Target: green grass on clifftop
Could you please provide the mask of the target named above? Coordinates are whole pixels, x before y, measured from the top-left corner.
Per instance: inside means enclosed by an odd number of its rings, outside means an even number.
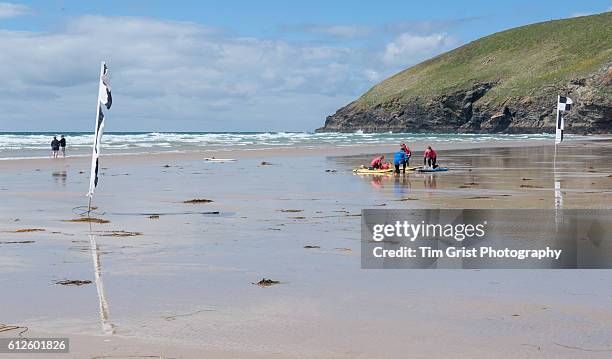
[[[494,103],[510,97],[532,95],[546,85],[553,85],[576,77],[585,76],[595,71],[612,59],[612,11],[602,14],[538,23],[508,30],[485,37],[407,69],[377,84],[359,99],[357,104],[368,107],[398,99],[403,100],[415,96],[435,96],[450,92],[471,88],[475,82],[500,82],[481,100]]]

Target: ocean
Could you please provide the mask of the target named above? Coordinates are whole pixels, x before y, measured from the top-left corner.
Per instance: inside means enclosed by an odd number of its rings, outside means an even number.
[[[149,153],[173,151],[178,152],[229,149],[252,150],[267,148],[299,147],[314,148],[324,145],[343,146],[366,145],[404,142],[408,144],[413,141],[450,142],[477,142],[529,140],[550,141],[554,138],[554,134],[458,134],[394,133],[323,133],[301,132],[108,132],[103,135],[103,154],[116,154]],[[50,153],[50,143],[55,133],[43,132],[0,132],[0,159],[4,160],[25,158],[48,157]],[[90,155],[93,138],[92,132],[68,132],[64,134],[67,140],[67,155],[72,156],[85,156]],[[569,135],[568,139],[577,139],[583,137]]]

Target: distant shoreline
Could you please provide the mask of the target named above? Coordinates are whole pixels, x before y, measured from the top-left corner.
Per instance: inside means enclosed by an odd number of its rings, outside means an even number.
[[[206,150],[174,151],[129,153],[102,153],[101,158],[102,164],[109,163],[134,163],[169,162],[183,160],[197,160],[211,157],[240,159],[257,158],[264,160],[283,157],[338,157],[363,155],[368,156],[380,154],[390,155],[399,148],[400,143],[369,144],[361,144],[341,146],[335,145],[299,147],[285,147],[279,148],[261,147],[230,149],[223,148]],[[415,156],[419,156],[425,147],[430,144],[443,156],[445,151],[481,148],[501,148],[553,146],[555,141],[532,140],[511,141],[500,141],[476,142],[460,142],[454,143],[430,141],[407,142]],[[83,154],[54,160],[49,157],[29,157],[6,159],[0,158],[0,170],[15,168],[49,168],[66,165],[81,166],[85,169],[90,164],[90,155]],[[612,141],[612,136],[605,138],[600,138],[566,141],[560,146],[570,146],[582,143],[596,141]]]
[[[442,149],[463,148],[486,145],[510,146],[514,143],[552,143],[554,137],[550,134],[498,135],[452,134],[398,134],[332,133],[320,134],[296,132],[229,133],[120,133],[106,133],[103,138],[102,155],[106,157],[161,156],[188,156],[193,153],[202,155],[206,157],[221,156],[225,157],[266,156],[274,155],[275,152],[304,154],[341,155],[347,152],[353,154],[376,153],[382,151],[395,152],[395,146],[404,143],[417,150],[430,144]],[[22,133],[0,133],[0,162],[28,160],[47,160],[50,154],[49,144],[51,137],[46,133]],[[70,159],[90,158],[92,138],[90,133],[65,133],[68,141],[67,154]],[[570,142],[581,141],[604,140],[612,137],[608,135],[582,136],[577,135],[569,135],[565,138]]]

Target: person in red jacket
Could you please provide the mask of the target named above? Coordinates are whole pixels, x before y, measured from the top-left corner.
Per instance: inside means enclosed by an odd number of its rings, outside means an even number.
[[[401,149],[405,152],[406,156],[406,164],[408,167],[409,163],[409,160],[411,156],[411,152],[408,146],[404,143],[401,144]]]
[[[385,158],[384,154],[379,157],[374,158],[371,163],[371,168],[374,169],[380,169],[383,163]]]
[[[437,157],[437,153],[430,147],[432,146],[427,146],[427,148],[424,153],[424,166],[428,166],[433,169],[437,167],[436,163]]]

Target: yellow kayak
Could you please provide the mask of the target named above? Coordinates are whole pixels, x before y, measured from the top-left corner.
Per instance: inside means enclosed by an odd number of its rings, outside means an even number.
[[[395,170],[391,168],[387,169],[377,169],[373,170],[366,168],[362,167],[357,168],[353,169],[353,172],[359,174],[386,174],[391,173]]]
[[[384,169],[380,169],[372,170],[364,167],[361,167],[353,169],[353,172],[357,174],[387,174],[392,173],[394,172],[394,168]],[[422,167],[418,166],[414,166],[416,167],[406,167],[406,171],[413,171]]]

